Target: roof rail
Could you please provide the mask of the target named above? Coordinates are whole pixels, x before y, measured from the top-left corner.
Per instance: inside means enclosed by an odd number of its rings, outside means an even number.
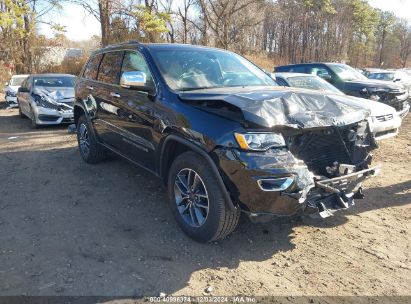
[[[140,44],[140,42],[136,40],[130,40],[130,41],[118,43],[116,44],[106,45],[108,46],[103,47],[103,49],[110,48],[112,48],[126,45],[131,44]]]

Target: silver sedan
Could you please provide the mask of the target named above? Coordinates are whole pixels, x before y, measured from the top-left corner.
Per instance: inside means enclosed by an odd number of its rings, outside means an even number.
[[[74,86],[75,76],[67,74],[39,74],[35,75],[30,75],[22,84],[18,90],[17,97],[19,112],[22,117],[26,116],[31,119],[34,128],[40,125],[55,125],[63,123],[71,123],[74,119],[73,107],[74,101]]]

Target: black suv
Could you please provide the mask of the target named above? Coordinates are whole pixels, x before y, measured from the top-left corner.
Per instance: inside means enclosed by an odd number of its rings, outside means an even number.
[[[395,108],[397,112],[401,117],[405,117],[410,108],[408,101],[409,96],[406,90],[399,85],[384,81],[368,79],[362,74],[348,65],[339,63],[306,63],[302,64],[297,64],[275,67],[275,72],[293,72],[311,74],[316,75],[326,80],[343,92],[348,95],[375,100],[389,105]]]
[[[169,202],[172,212],[183,231],[195,240],[206,242],[221,238],[235,230],[241,211],[254,220],[298,214],[319,214],[325,217],[337,210],[352,206],[354,197],[362,197],[361,182],[378,171],[378,167],[368,168],[371,160],[368,152],[371,148],[367,122],[369,111],[350,105],[346,96],[325,96],[316,92],[280,87],[263,71],[242,57],[227,51],[196,46],[172,44],[143,44],[131,42],[104,48],[93,53],[83,69],[75,86],[76,98],[74,112],[79,148],[82,158],[89,163],[101,162],[109,150],[146,169],[160,178],[167,187]]]

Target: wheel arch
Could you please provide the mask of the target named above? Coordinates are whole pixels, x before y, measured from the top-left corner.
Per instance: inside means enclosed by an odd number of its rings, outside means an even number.
[[[216,180],[223,193],[227,205],[232,211],[237,209],[232,200],[225,184],[224,183],[220,173],[215,163],[207,152],[199,146],[175,134],[169,134],[165,139],[161,147],[159,158],[159,173],[160,177],[165,185],[167,184],[167,178],[169,169],[174,159],[179,155],[187,151],[193,151],[197,153],[203,157],[209,164],[211,169],[216,176]]]
[[[75,104],[74,109],[74,122],[77,127],[77,125],[78,121],[81,115],[86,114],[86,113],[82,106],[81,106],[77,104]]]

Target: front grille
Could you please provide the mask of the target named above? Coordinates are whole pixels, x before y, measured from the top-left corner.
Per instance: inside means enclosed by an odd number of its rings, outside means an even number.
[[[342,141],[336,129],[328,129],[323,132],[319,132],[307,134],[302,134],[292,139],[293,143],[290,147],[291,152],[300,159],[302,159],[307,165],[309,169],[317,174],[327,175],[326,168],[328,166],[333,166],[333,162],[348,164],[352,163],[350,152],[353,146],[353,142],[351,142],[347,139]],[[347,132],[343,130],[342,132],[340,131],[342,138],[347,138],[348,136]]]
[[[390,114],[386,115],[376,116],[376,120],[380,122],[383,122],[393,119],[393,114]]]
[[[52,115],[39,114],[38,117],[39,120],[46,121],[56,121],[61,117]]]

